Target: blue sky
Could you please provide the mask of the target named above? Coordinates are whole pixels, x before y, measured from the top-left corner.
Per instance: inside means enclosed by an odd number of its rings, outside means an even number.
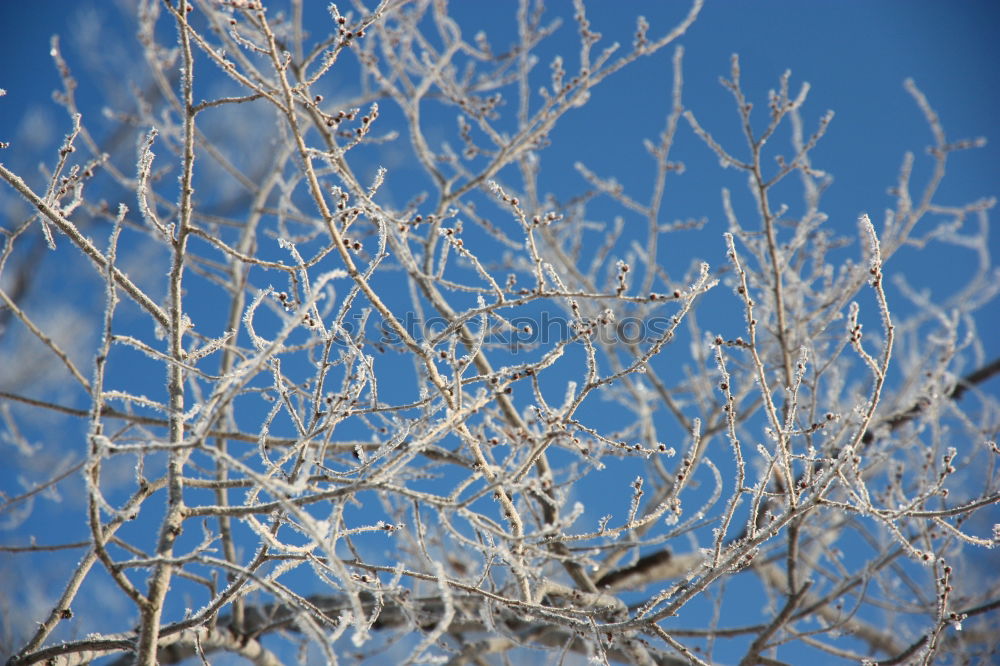
[[[748,2],[710,0],[684,39],[685,103],[720,140],[741,141],[731,98],[717,80],[728,75],[730,53],[741,55],[743,86],[760,111],[782,72],[791,69],[793,90],[804,81],[812,85],[804,115],[808,130],[828,108],[837,113],[825,139],[814,152],[814,164],[834,174],[835,182],[824,202],[833,223],[852,224],[858,213],[869,212],[876,221],[891,202],[885,190],[895,179],[903,152],[910,150],[920,155],[932,139],[922,116],[901,84],[911,76],[938,112],[950,139],[992,135],[1000,96],[1000,46],[994,36],[1000,25],[1000,6],[990,0],[846,2],[775,0]],[[0,132],[5,140],[22,139],[3,159],[11,165],[28,164],[46,154],[41,146],[59,141],[68,127],[65,113],[51,102],[50,92],[60,84],[48,54],[50,35],[59,34],[75,74],[83,80],[78,93],[90,123],[100,123],[100,104],[86,84],[89,64],[125,62],[136,53],[133,30],[123,23],[121,8],[130,4],[49,1],[32,3],[0,2],[0,59],[7,96],[0,101]],[[595,126],[590,113],[569,114],[556,130],[545,164],[555,191],[580,187],[579,177],[569,168],[576,160],[609,175],[636,189],[648,184],[641,140],[660,132],[671,86],[668,54],[638,62],[625,73],[607,81],[590,103],[600,113],[607,112],[611,126]],[[995,194],[1000,168],[1000,140],[993,140],[984,148],[955,155],[942,191],[944,201],[957,203]],[[607,37],[628,43],[636,14],[647,15],[655,30],[667,28],[687,11],[687,2],[592,3],[589,18]],[[455,2],[451,4],[467,33],[489,26],[497,44],[503,46],[503,29],[513,29],[512,2]],[[675,196],[678,215],[721,216],[717,177],[708,186],[686,174],[676,183],[679,190],[698,193],[693,200]],[[714,159],[684,127],[673,155],[691,165]],[[574,56],[565,41],[574,37],[571,22],[564,23],[550,49]],[[101,24],[118,39],[93,40],[89,35]],[[929,162],[917,160],[916,176],[926,175]],[[735,173],[730,173],[730,189],[740,190]],[[322,19],[321,3],[310,5]],[[995,234],[990,246],[1000,247]]]
[[[938,201],[956,205],[1000,194],[1000,7],[994,0],[929,1],[708,0],[700,18],[680,41],[684,48],[684,101],[704,127],[729,146],[743,145],[732,99],[717,81],[728,74],[731,53],[740,54],[743,86],[761,115],[766,109],[766,94],[789,68],[794,91],[806,80],[812,87],[803,116],[808,131],[829,108],[837,113],[825,137],[812,154],[813,165],[834,175],[833,185],[822,201],[833,227],[850,234],[859,213],[868,212],[877,225],[893,200],[885,190],[894,183],[904,151],[917,153],[916,184],[928,178],[930,161],[923,151],[933,139],[920,111],[903,88],[903,80],[911,76],[935,108],[950,139],[988,137],[986,148],[954,154]],[[65,55],[81,80],[81,109],[100,128],[101,101],[93,95],[88,64],[118,64],[126,77],[137,49],[133,31],[120,17],[130,2],[44,1],[31,3],[0,0],[0,87],[8,92],[0,101],[0,141],[15,142],[0,160],[30,173],[41,160],[49,163],[68,126],[65,112],[50,100],[60,81],[48,56],[50,35],[62,34]],[[585,110],[567,115],[554,133],[543,163],[543,181],[556,195],[565,196],[584,187],[572,165],[579,160],[603,176],[614,176],[638,196],[648,191],[652,166],[640,142],[661,132],[672,85],[669,51],[639,62],[598,89]],[[667,180],[666,218],[707,217],[709,232],[687,245],[663,247],[661,261],[684,269],[691,255],[723,260],[721,186],[740,192],[744,178],[733,170],[719,171],[716,158],[682,125],[672,156],[687,163],[687,173]],[[645,14],[652,24],[651,35],[661,34],[687,12],[687,1],[597,2],[589,7],[590,22],[609,40],[629,42],[636,14]],[[926,252],[907,247],[889,268],[906,272],[912,284],[939,295],[967,273],[971,252],[964,250]],[[514,2],[453,0],[451,5],[466,34],[489,28],[494,45],[503,47],[512,36]],[[540,53],[563,52],[572,68],[575,30],[564,3],[552,1],[552,11],[567,16],[559,33]],[[990,360],[1000,354],[1000,312],[994,304],[976,319]],[[26,570],[26,563],[0,555],[0,580]],[[18,483],[10,470],[0,472],[4,490],[12,493]],[[2,543],[20,542],[25,532],[0,533]],[[594,214],[617,214],[609,202],[597,202]],[[992,256],[1000,256],[1000,232],[989,238]],[[94,40],[92,28],[100,24],[114,37]],[[983,387],[996,395],[1000,383],[996,378]],[[326,0],[309,5],[321,18]],[[406,164],[390,166],[405,178]],[[141,391],[143,380],[124,377]],[[544,54],[538,71],[548,73]]]

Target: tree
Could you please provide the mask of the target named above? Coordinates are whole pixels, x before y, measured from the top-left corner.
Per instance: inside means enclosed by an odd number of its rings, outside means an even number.
[[[514,658],[672,664],[738,660],[750,665],[815,658],[892,663],[967,663],[994,654],[1000,589],[975,558],[1000,538],[981,529],[998,498],[997,398],[981,387],[1000,367],[984,356],[976,313],[995,302],[997,278],[986,250],[990,199],[945,206],[936,197],[950,156],[982,141],[949,141],[930,103],[912,81],[906,86],[932,130],[931,177],[921,189],[910,183],[915,158],[905,158],[884,219],[862,215],[853,234],[828,222],[820,202],[831,180],[811,159],[833,116],[805,113],[808,88],[782,76],[760,119],[744,89],[737,57],[722,84],[732,95],[744,141],[727,141],[683,95],[681,38],[700,13],[700,0],[670,28],[638,19],[629,45],[608,47],[578,1],[571,14],[579,50],[535,63],[559,24],[528,0],[516,9],[518,41],[509,48],[466,30],[443,2],[384,0],[375,8],[330,9],[320,22],[301,1],[280,9],[255,0],[149,2],[137,12],[145,81],[109,112],[119,129],[99,141],[80,112],[73,70],[52,42],[72,127],[42,179],[0,164],[0,174],[22,208],[5,219],[0,267],[6,346],[3,416],[27,487],[4,497],[4,512],[37,540],[5,547],[12,557],[43,561],[49,548],[75,553],[60,594],[31,631],[8,644],[12,663],[173,662],[223,651],[266,665],[290,660],[488,663]],[[653,182],[646,193],[631,191],[598,164],[576,165],[576,193],[552,194],[541,170],[556,123],[586,110],[605,81],[645,59],[666,59],[672,47],[672,95],[660,135],[646,144]],[[749,199],[723,191],[726,231],[699,218],[666,222],[666,185],[685,169],[673,150],[684,132],[748,185]],[[972,247],[979,264],[948,297],[931,299],[900,281],[892,258],[910,245]],[[75,492],[61,504],[87,529],[82,539],[52,544],[38,496]],[[664,263],[665,244],[696,235],[706,239],[704,260]],[[33,269],[49,250],[65,264],[66,286]],[[85,598],[98,592],[120,613],[95,614]],[[72,336],[50,311],[72,305]],[[619,222],[594,222],[594,211],[615,207]],[[54,357],[60,373],[38,373]]]

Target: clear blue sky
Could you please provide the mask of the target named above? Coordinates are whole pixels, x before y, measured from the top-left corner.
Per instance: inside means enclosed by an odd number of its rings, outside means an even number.
[[[984,135],[991,140],[986,148],[955,155],[940,198],[953,204],[996,194],[1000,187],[1000,138],[994,136],[1000,102],[1000,56],[1000,4],[991,0],[932,1],[708,0],[701,16],[685,37],[685,103],[721,140],[739,141],[732,100],[716,81],[728,73],[730,53],[740,53],[744,87],[761,112],[765,109],[767,92],[785,69],[791,69],[793,90],[805,80],[813,86],[803,115],[809,129],[827,108],[837,112],[826,138],[813,153],[815,165],[834,174],[835,184],[823,201],[833,222],[851,225],[860,212],[869,212],[876,221],[892,202],[885,190],[894,181],[904,150],[920,154],[932,140],[924,120],[901,85],[905,77],[913,77],[938,112],[950,139]],[[54,145],[69,127],[64,112],[49,100],[59,81],[48,55],[50,34],[61,34],[66,54],[80,79],[81,108],[98,124],[102,100],[92,99],[86,81],[88,62],[120,63],[124,74],[137,51],[132,27],[123,24],[119,7],[132,4],[45,0],[32,3],[0,2],[0,85],[9,93],[0,102],[0,137],[8,141],[27,130]],[[581,185],[570,165],[579,160],[637,190],[648,184],[641,140],[660,132],[670,89],[669,54],[636,63],[628,72],[607,82],[587,108],[607,113],[608,123],[596,126],[590,113],[569,114],[556,131],[544,165],[553,189],[568,192]],[[588,11],[593,24],[610,39],[629,42],[635,14],[645,14],[653,25],[653,34],[672,25],[688,9],[687,1],[594,2]],[[734,172],[726,183],[715,174],[710,183],[695,175],[681,176],[671,204],[678,215],[721,216],[718,187],[741,188]],[[488,27],[496,45],[505,45],[503,30],[513,29],[513,1],[489,2],[451,2],[467,34]],[[683,127],[674,155],[693,167],[714,160]],[[48,154],[21,134],[22,141],[1,158],[10,165],[28,164]],[[573,25],[567,20],[551,47],[572,59]],[[93,40],[93,28],[100,24],[119,39]],[[927,160],[918,163],[916,176],[926,175]],[[990,245],[1000,249],[1000,234],[995,234]],[[319,18],[326,1],[314,3]]]

